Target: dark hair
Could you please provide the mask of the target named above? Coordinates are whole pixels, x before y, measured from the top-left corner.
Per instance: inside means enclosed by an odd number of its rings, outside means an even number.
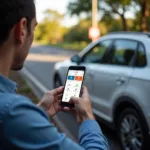
[[[10,32],[13,26],[19,22],[23,17],[26,17],[28,22],[27,23],[28,32],[30,32],[31,28],[31,22],[32,20],[35,16],[35,5],[34,0],[0,0],[0,45],[2,45],[8,38]]]

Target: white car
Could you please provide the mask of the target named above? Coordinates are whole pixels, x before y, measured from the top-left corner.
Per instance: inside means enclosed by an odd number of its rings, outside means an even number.
[[[71,66],[81,65],[86,67],[87,69],[85,81],[85,85],[88,87],[90,95],[92,101],[93,109],[94,114],[106,123],[110,127],[116,130],[123,150],[140,150],[146,147],[147,150],[148,150],[147,144],[149,143],[150,125],[150,34],[143,33],[125,32],[119,32],[117,33],[112,33],[106,36],[101,37],[101,38],[87,47],[81,52],[70,59],[56,64],[54,70],[54,86],[57,87],[65,84],[68,67]]]

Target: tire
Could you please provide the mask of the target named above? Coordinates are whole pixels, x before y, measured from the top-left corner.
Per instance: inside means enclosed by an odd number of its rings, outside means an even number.
[[[121,112],[120,116],[117,122],[117,132],[118,138],[120,142],[122,149],[123,150],[146,150],[150,149],[148,142],[149,142],[148,129],[146,122],[141,116],[134,108],[127,108]]]
[[[58,87],[62,86],[62,83],[60,78],[59,75],[55,75],[54,80],[54,88],[58,88]]]

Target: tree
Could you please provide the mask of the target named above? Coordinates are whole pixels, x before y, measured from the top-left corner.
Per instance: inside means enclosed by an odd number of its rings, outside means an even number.
[[[49,9],[44,12],[45,16],[44,20],[40,23],[39,24],[36,29],[35,36],[35,40],[38,41],[44,41],[46,43],[56,44],[58,42],[62,40],[65,30],[65,28],[61,26],[61,21],[63,20],[64,16],[65,15],[60,14],[56,11],[54,11]]]
[[[65,41],[72,42],[90,42],[90,39],[88,37],[88,29],[90,25],[91,27],[91,20],[87,19],[82,19],[84,20],[80,20],[79,24],[72,27],[70,29],[65,35],[64,38]]]
[[[68,10],[71,16],[72,15],[80,15],[82,13],[87,13],[88,16],[91,16],[92,0],[73,0],[75,1],[70,0],[69,4],[68,5]]]
[[[59,13],[59,12],[55,10],[48,9],[44,11],[45,19],[46,19],[52,22],[52,21],[56,21],[60,23],[62,23],[60,22],[64,19],[64,15]]]
[[[136,6],[137,5],[138,5],[140,9],[141,10],[137,11],[137,14],[138,18],[137,19],[141,18],[140,19],[140,26],[141,24],[140,30],[144,32],[147,32],[149,28],[148,24],[150,19],[150,1],[148,0],[134,0]]]
[[[120,17],[119,19],[114,19],[112,15],[110,14],[105,14],[102,18],[100,22],[100,28],[101,26],[102,34],[103,34],[103,30],[107,31],[104,33],[105,34],[106,34],[110,32],[118,31],[122,30],[122,25]],[[104,26],[106,29],[103,28],[102,30],[102,24],[104,24]]]
[[[107,7],[103,7],[102,10],[104,10],[105,14],[107,13],[108,14],[113,14],[111,13],[119,15],[122,21],[123,30],[125,31],[128,30],[127,25],[127,21],[125,17],[126,12],[130,10],[131,2],[131,0],[121,0],[123,1],[117,0],[105,0],[105,5],[106,3]],[[103,4],[98,4],[101,5]]]
[[[125,13],[130,10],[131,2],[131,0],[120,0],[122,1],[118,0],[103,0],[99,1],[99,3],[98,8],[103,11],[103,15],[111,14],[113,15],[117,15],[115,14],[119,15],[122,21],[123,30],[127,31],[127,24],[125,16]],[[69,3],[68,6],[68,11],[69,11],[71,15],[78,15],[84,12],[88,12],[86,13],[91,14],[92,9],[91,5],[92,7],[92,0],[88,1],[90,0],[74,0],[74,1]]]

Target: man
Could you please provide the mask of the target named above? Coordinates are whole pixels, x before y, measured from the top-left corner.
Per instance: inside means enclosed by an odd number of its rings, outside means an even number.
[[[37,24],[35,7],[34,0],[1,0],[0,3],[0,68],[0,149],[3,150],[70,150],[68,149],[76,150],[80,150],[84,149],[91,150],[109,150],[108,145],[106,140],[102,133],[100,128],[95,119],[93,114],[89,97],[86,87],[84,87],[83,92],[82,98],[72,98],[71,101],[75,105],[75,109],[74,113],[77,119],[80,124],[79,135],[79,145],[67,138],[64,134],[60,134],[57,130],[49,120],[49,117],[53,117],[57,112],[61,110],[59,103],[63,92],[63,87],[47,92],[38,105],[39,106],[35,106],[30,100],[25,97],[15,94],[16,90],[16,84],[12,81],[7,78],[10,70],[20,70],[23,66],[23,64],[28,53],[33,40],[34,34],[34,29]],[[70,111],[74,111],[68,108],[63,108],[63,110]]]

